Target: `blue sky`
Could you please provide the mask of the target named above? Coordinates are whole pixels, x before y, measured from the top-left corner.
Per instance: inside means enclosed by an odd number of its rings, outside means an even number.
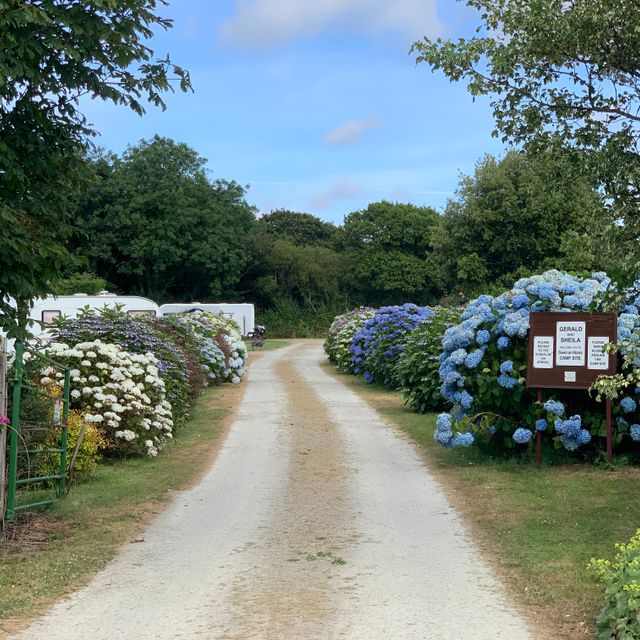
[[[151,108],[143,118],[111,105],[93,101],[82,105],[89,119],[101,133],[96,143],[119,154],[129,145],[156,133],[190,145],[206,158],[213,178],[232,179],[249,187],[246,199],[263,213],[278,208],[305,211],[339,224],[345,215],[380,199],[441,207],[454,192],[461,173],[470,174],[476,162],[486,153],[501,155],[504,146],[490,135],[493,124],[487,100],[473,102],[462,84],[451,84],[440,74],[432,74],[426,65],[416,66],[408,51],[412,42],[424,35],[458,38],[472,33],[479,20],[474,12],[456,0],[175,0],[160,13],[175,20],[173,30],[157,33],[150,45],[160,57],[169,53],[174,61],[190,71],[195,93],[167,96],[168,111]]]

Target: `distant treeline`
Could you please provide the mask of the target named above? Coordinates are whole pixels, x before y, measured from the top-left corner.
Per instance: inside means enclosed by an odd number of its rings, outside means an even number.
[[[477,165],[474,175],[462,178],[457,192],[441,213],[430,207],[381,201],[346,215],[342,226],[333,225],[307,213],[278,210],[261,216],[245,201],[246,189],[233,181],[211,180],[202,157],[189,146],[158,136],[129,148],[121,157],[101,152],[88,160],[94,178],[77,206],[75,226],[81,230],[69,244],[78,260],[58,292],[87,291],[108,287],[123,294],[142,294],[159,302],[206,300],[245,301],[256,303],[261,321],[271,329],[271,334],[308,336],[321,334],[336,314],[361,305],[379,306],[410,301],[419,304],[463,301],[477,292],[501,288],[516,277],[555,267],[577,272],[603,270],[615,273],[628,266],[635,245],[599,192],[571,161],[550,152],[533,156],[512,150],[499,160],[487,155]]]

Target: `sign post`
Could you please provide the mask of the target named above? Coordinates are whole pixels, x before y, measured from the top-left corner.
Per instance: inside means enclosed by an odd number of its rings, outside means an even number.
[[[581,312],[532,312],[530,318],[529,348],[526,387],[538,389],[538,404],[542,403],[542,389],[565,389],[588,390],[600,375],[615,375],[617,365],[615,356],[605,351],[606,344],[615,344],[617,336],[617,316],[613,314],[601,314]],[[607,399],[605,409],[607,424],[607,457],[610,462],[612,458],[612,427],[611,402]],[[541,434],[537,431],[536,446],[536,462],[541,463]]]

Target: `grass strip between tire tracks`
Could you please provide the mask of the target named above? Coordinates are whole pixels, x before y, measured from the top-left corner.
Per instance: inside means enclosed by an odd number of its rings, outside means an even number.
[[[367,385],[361,378],[340,374],[327,364],[326,369],[333,372],[391,423],[396,425],[419,444],[430,470],[440,483],[451,502],[471,528],[476,544],[502,577],[512,601],[521,608],[541,637],[557,640],[595,639],[595,618],[603,603],[603,588],[587,570],[587,563],[593,557],[613,557],[615,543],[628,540],[640,525],[640,470],[632,467],[605,468],[584,464],[545,466],[537,467],[529,462],[488,458],[475,449],[445,450],[434,443],[435,414],[415,414],[405,406],[399,393],[374,385]]]
[[[209,388],[194,404],[190,421],[179,430],[176,438],[154,459],[133,459],[112,461],[102,464],[92,478],[73,487],[68,497],[47,511],[23,516],[0,542],[0,635],[18,630],[31,618],[41,612],[62,596],[82,586],[112,559],[123,545],[134,542],[151,518],[165,507],[174,491],[189,488],[205,473],[212,463],[244,389],[244,385]]]

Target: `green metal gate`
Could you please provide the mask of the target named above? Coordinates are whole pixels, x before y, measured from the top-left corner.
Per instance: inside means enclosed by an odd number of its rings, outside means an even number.
[[[11,415],[9,442],[7,491],[5,520],[8,524],[15,520],[17,512],[49,505],[65,496],[68,437],[67,433],[70,393],[70,368],[55,361],[26,346],[23,342],[17,341],[15,345]],[[26,354],[37,363],[33,370],[37,373],[46,368],[56,372],[49,388],[36,382],[25,379],[25,368]],[[36,415],[33,406],[38,407],[42,415]],[[39,469],[54,469],[43,474]],[[62,394],[58,391],[60,387],[58,380],[62,383]],[[46,464],[42,465],[44,455]]]

